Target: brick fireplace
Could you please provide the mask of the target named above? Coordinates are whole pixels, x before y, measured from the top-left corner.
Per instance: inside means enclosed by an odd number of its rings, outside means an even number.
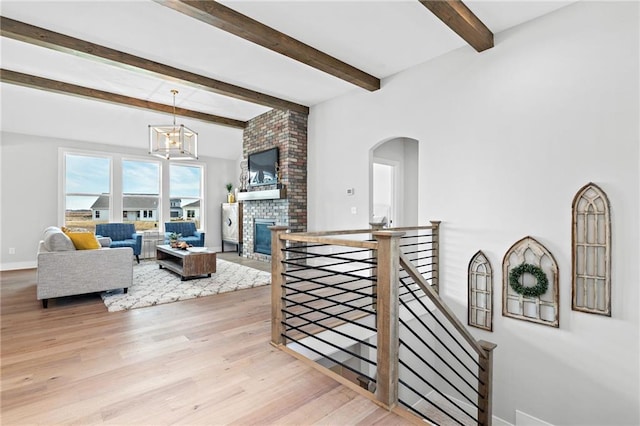
[[[262,191],[279,192],[283,194],[281,198],[243,200],[243,256],[257,260],[270,261],[270,252],[261,243],[257,251],[255,245],[255,235],[256,223],[267,221],[276,225],[288,226],[292,232],[304,232],[307,228],[307,115],[298,112],[277,110],[274,109],[249,121],[243,133],[243,157],[246,161],[249,154],[266,150],[275,147],[279,148],[280,183],[285,191],[273,191],[277,185],[270,185],[248,188],[249,192]],[[247,167],[244,161],[242,167]]]

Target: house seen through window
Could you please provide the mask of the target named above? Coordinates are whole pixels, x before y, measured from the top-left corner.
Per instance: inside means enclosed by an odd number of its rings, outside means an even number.
[[[201,229],[201,211],[203,188],[203,172],[202,167],[198,166],[170,164],[170,193],[171,203],[170,216],[172,221],[190,221],[195,222],[196,228]]]
[[[141,231],[158,229],[159,211],[161,207],[160,198],[160,162],[153,160],[149,161],[131,160],[122,160],[123,210],[123,222],[128,223],[133,223],[137,231]]]

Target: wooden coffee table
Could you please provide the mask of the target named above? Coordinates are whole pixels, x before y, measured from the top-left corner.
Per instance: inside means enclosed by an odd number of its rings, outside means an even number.
[[[192,252],[185,250],[171,248],[169,245],[156,245],[157,262],[159,267],[168,269],[180,275],[182,280],[194,278],[200,278],[205,276],[210,277],[212,273],[216,273],[216,253],[212,251]]]

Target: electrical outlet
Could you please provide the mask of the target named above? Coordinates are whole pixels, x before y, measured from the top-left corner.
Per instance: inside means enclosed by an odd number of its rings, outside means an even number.
[[[346,194],[349,196],[353,196],[355,192],[354,189],[355,188],[347,188],[346,190]]]
[[[15,248],[9,248],[9,254],[13,255],[14,253],[15,255]]]
[[[353,215],[357,214],[357,207],[351,207],[351,214],[355,214]]]

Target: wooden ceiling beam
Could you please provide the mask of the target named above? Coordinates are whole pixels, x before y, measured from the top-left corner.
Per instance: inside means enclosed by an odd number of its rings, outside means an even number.
[[[460,0],[419,0],[423,5],[461,37],[479,53],[494,46],[493,34],[475,14]]]
[[[1,16],[0,21],[0,32],[2,36],[90,59],[96,60],[130,70],[147,73],[168,80],[214,93],[273,108],[296,111],[309,114],[309,107],[210,78],[166,65],[103,46]]]
[[[0,81],[12,84],[68,95],[123,105],[136,108],[161,112],[169,114],[173,114],[174,110],[172,105],[167,105],[90,88],[73,84],[27,74],[5,69],[0,69]],[[175,114],[183,117],[187,117],[224,126],[243,129],[246,127],[246,122],[229,118],[176,107]]]
[[[215,27],[312,67],[370,91],[374,91],[380,89],[380,79],[354,67],[272,28],[215,1],[207,0],[153,0],[158,3]]]

